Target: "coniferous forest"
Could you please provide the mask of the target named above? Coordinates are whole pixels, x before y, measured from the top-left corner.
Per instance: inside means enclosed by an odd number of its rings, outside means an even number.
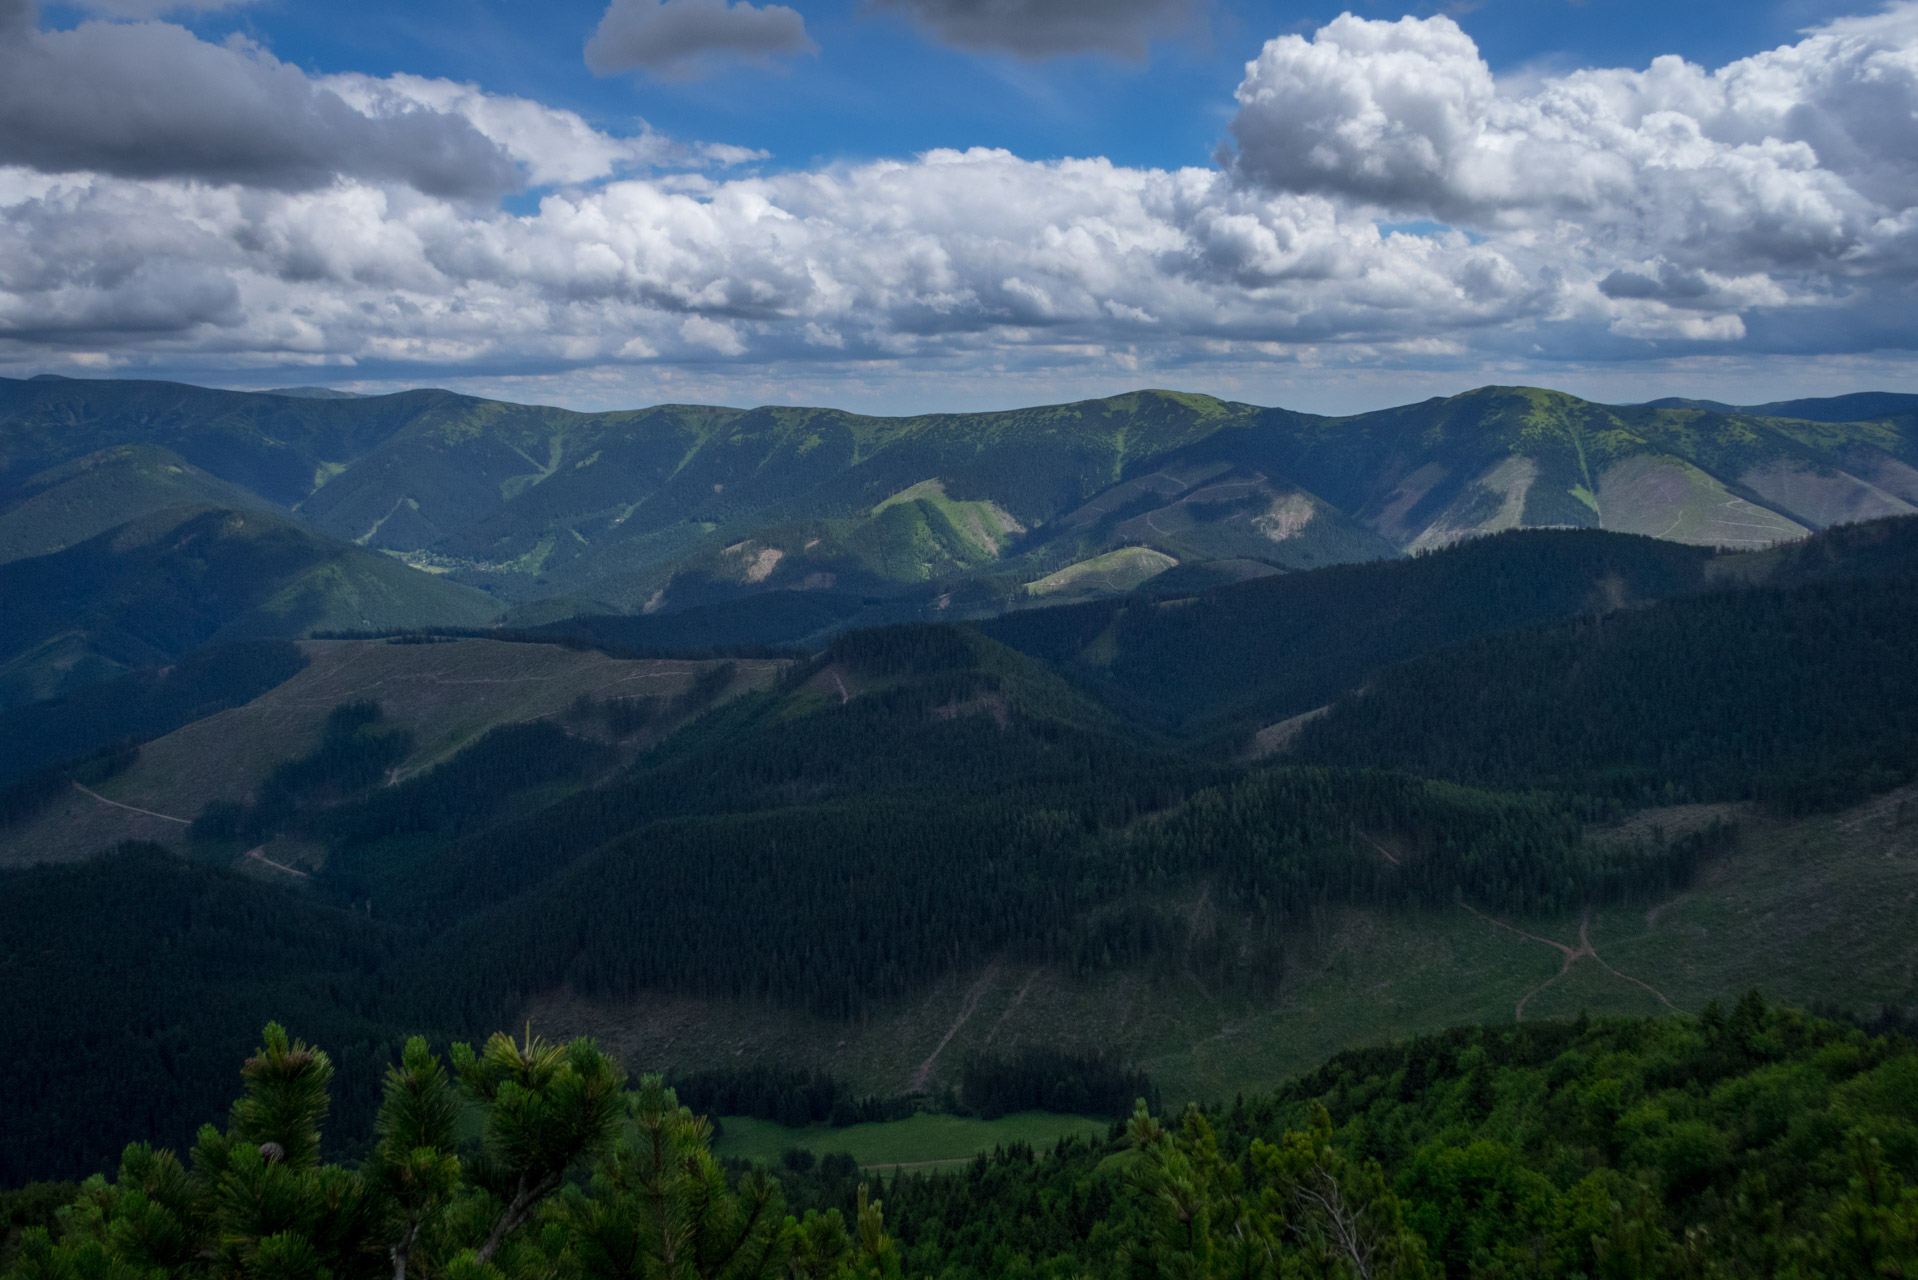
[[[193,624],[136,644],[139,592],[117,596],[88,658],[20,676],[0,717],[0,1079],[0,1268],[8,1280],[165,1276],[507,1280],[573,1276],[1304,1277],[1892,1276],[1918,1274],[1918,1056],[1895,1007],[1815,1015],[1736,989],[1661,1015],[1508,1021],[1337,1041],[1319,1069],[1231,1097],[1187,1097],[1097,1025],[1051,1041],[976,1039],[879,1083],[729,1032],[681,1060],[626,1060],[593,1039],[547,1040],[531,1012],[558,998],[599,1009],[695,1008],[847,1037],[949,994],[970,1017],[975,976],[1018,967],[1086,992],[1170,987],[1224,1009],[1280,1007],[1352,912],[1390,931],[1463,916],[1573,922],[1581,932],[1595,911],[1645,912],[1708,887],[1752,826],[1825,819],[1883,802],[1898,828],[1918,774],[1918,517],[1841,526],[1795,543],[1734,552],[1585,528],[1531,528],[1329,567],[1204,556],[1143,585],[1081,593],[1035,541],[1030,591],[982,572],[923,599],[872,585],[730,593],[711,560],[672,579],[668,610],[535,609],[490,629],[464,613],[354,628],[315,606],[297,640],[263,630],[281,595],[233,580],[197,600]],[[858,1161],[836,1135],[932,1120],[991,1125],[1038,1113],[1085,1122],[1054,1146],[1011,1140],[969,1162]],[[970,520],[1000,519],[956,486],[913,515],[917,554],[961,556]],[[1075,556],[1163,503],[1136,485],[1071,525]],[[778,1160],[720,1157],[730,1126],[801,1134]],[[123,837],[42,859],[32,842],[107,819]],[[1222,501],[1182,516],[1209,539],[1255,506]],[[314,550],[272,524],[274,563],[308,565]],[[339,553],[365,591],[402,565]],[[818,518],[803,530],[853,546],[871,533]],[[245,525],[197,514],[181,547]],[[95,538],[58,553],[78,566],[118,545]],[[267,555],[231,547],[183,576]],[[1356,523],[1325,534],[1370,547]]]
[[[1918,1269],[1918,1043],[1768,1005],[1755,993],[1692,1017],[1543,1023],[1451,1033],[1343,1055],[1273,1093],[1158,1115],[1144,1099],[1101,1140],[1063,1140],[1050,1151],[1004,1146],[955,1174],[862,1176],[844,1160],[787,1159],[778,1175],[714,1159],[710,1125],[655,1075],[634,1081],[590,1043],[499,1036],[440,1055],[414,1038],[385,1072],[371,1146],[348,1165],[325,1159],[333,1065],[327,1054],[271,1024],[242,1069],[243,1091],[221,1125],[205,1124],[186,1157],[139,1142],[78,1188],[35,1187],[9,1196],[8,1280],[74,1280],[102,1274],[368,1276],[376,1275],[814,1277],[1339,1277],[1896,1277]]]

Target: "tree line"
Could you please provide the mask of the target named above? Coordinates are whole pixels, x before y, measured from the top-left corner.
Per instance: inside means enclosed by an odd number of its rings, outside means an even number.
[[[333,1072],[330,1055],[271,1024],[242,1069],[243,1093],[223,1127],[203,1126],[188,1160],[141,1142],[125,1148],[115,1175],[64,1188],[37,1187],[0,1200],[12,1232],[5,1280],[83,1280],[104,1275],[519,1280],[662,1276],[855,1280],[1110,1276],[1130,1280],[1429,1280],[1447,1276],[1523,1276],[1546,1280],[1854,1280],[1918,1272],[1918,1043],[1768,1004],[1754,993],[1696,1017],[1593,1019],[1466,1029],[1343,1053],[1275,1091],[1167,1114],[1142,1101],[1102,1139],[1064,1138],[1048,1152],[1008,1143],[957,1171],[862,1179],[850,1158],[791,1151],[772,1168],[716,1160],[707,1123],[656,1076],[633,1088],[593,1044],[501,1036],[439,1056],[419,1037],[388,1054],[374,1136],[352,1163],[329,1163],[323,1133]]]

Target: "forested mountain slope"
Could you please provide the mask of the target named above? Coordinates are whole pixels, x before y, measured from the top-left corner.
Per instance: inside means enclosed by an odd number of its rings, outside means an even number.
[[[1559,620],[1633,610],[1672,597],[1739,586],[1794,586],[1825,581],[1905,578],[1918,572],[1918,520],[1898,518],[1842,527],[1805,540],[1759,551],[1726,553],[1643,537],[1584,530],[1512,531],[1405,560],[1262,578],[1184,595],[1139,594],[1126,598],[1012,613],[974,624],[990,636],[1052,664],[1127,714],[1184,735],[1226,739],[1318,708],[1357,688],[1369,671],[1475,639]],[[1434,658],[1428,668],[1442,670],[1449,658]]]
[[[230,509],[286,512],[242,487],[223,481],[158,445],[116,445],[32,476],[0,502],[0,563],[53,553],[137,518],[172,506],[209,505]]]
[[[711,704],[692,697],[703,674],[725,666],[729,676],[718,697],[746,692],[773,680],[778,662],[626,659],[589,649],[473,638],[428,644],[359,640],[249,642],[205,649],[167,668],[141,672],[0,715],[0,735],[14,735],[0,753],[0,784],[119,741],[143,744],[109,776],[89,782],[95,796],[72,791],[25,805],[0,824],[0,865],[81,859],[128,840],[180,841],[188,823],[212,803],[246,804],[276,769],[309,753],[334,707],[376,701],[386,723],[411,735],[410,748],[387,764],[396,783],[429,770],[497,728],[560,719],[573,735],[636,753]],[[296,831],[255,839],[267,858],[289,865],[324,853]],[[509,777],[492,788],[510,794],[517,784]]]
[[[131,669],[166,664],[202,646],[245,639],[301,636],[321,628],[486,624],[497,614],[496,604],[479,591],[408,568],[394,560],[327,537],[297,522],[268,512],[193,505],[161,509],[52,554],[0,563],[0,706],[15,705],[82,687]]]
[[[1297,759],[1386,768],[1507,789],[1542,789],[1609,795],[1632,804],[1758,800],[1790,811],[1834,807],[1918,778],[1918,670],[1911,658],[1918,627],[1918,575],[1705,594],[1548,628],[1484,637],[1424,659],[1372,673],[1365,687],[1301,730],[1290,754]]]
[[[1128,604],[1152,624],[1110,653],[1163,701],[1085,681],[1096,635],[1022,653],[971,627],[923,624],[847,633],[807,661],[645,663],[533,643],[322,641],[311,665],[252,703],[171,732],[104,786],[104,802],[169,815],[157,834],[196,863],[145,854],[83,872],[21,871],[35,890],[0,897],[78,920],[113,896],[91,876],[189,877],[196,893],[229,893],[191,868],[221,862],[269,880],[316,953],[382,938],[376,960],[257,972],[261,993],[290,982],[355,1026],[465,1033],[509,1019],[557,991],[608,1004],[675,995],[846,1023],[900,1008],[962,973],[1010,961],[1090,984],[1183,966],[1258,1006],[1323,940],[1327,911],[1561,915],[1608,904],[1656,901],[1691,884],[1729,835],[1712,822],[1660,822],[1619,838],[1591,830],[1647,801],[1756,799],[1824,811],[1908,777],[1914,694],[1903,657],[1916,522],[1899,520],[1744,557],[1597,531],[1518,532],[1391,564],[1336,568],[1219,588],[1191,600]],[[1195,726],[1363,687],[1374,690],[1299,739],[1301,752],[1254,764],[1189,752],[1157,729],[1190,704]],[[213,964],[184,939],[158,949],[142,974],[153,1023],[117,1023],[114,1054],[164,1067],[160,1030]],[[58,947],[36,952],[19,1022],[45,1021],[55,1059],[62,1024],[91,997],[56,973],[88,968]],[[1406,683],[1485,703],[1441,708],[1420,733],[1364,715],[1400,705]],[[1020,615],[1006,622],[1066,636],[1081,615],[1120,636],[1111,616],[1081,609]],[[1675,620],[1705,619],[1690,665],[1661,657]],[[242,1006],[214,1001],[200,1015],[243,1035]],[[1821,715],[1790,713],[1808,689],[1825,699]],[[1213,644],[1211,683],[1187,670]],[[1581,737],[1571,723],[1618,727]]]
[[[1058,666],[1133,715],[1188,734],[1243,732],[1320,706],[1357,685],[1366,672],[1386,663],[1443,648],[1470,637],[1701,589],[1713,557],[1708,549],[1593,530],[1508,532],[1416,558],[1263,578],[1169,599],[1146,595],[1014,613],[975,624],[987,635]]]
[[[202,388],[168,382],[43,376],[23,381],[0,378],[0,502],[43,471],[110,447],[138,444],[164,448],[211,474],[282,506],[293,506],[346,463],[365,454],[445,392],[421,392],[348,400],[319,400]]]

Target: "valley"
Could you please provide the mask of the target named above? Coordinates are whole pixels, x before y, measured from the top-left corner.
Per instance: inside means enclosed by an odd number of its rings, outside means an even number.
[[[906,1232],[932,1232],[927,1200],[1091,1164],[1077,1195],[1109,1198],[1153,1142],[1131,1099],[1168,1118],[1283,1107],[1300,1138],[1302,1088],[1336,1102],[1356,1065],[1418,1056],[1420,1079],[1458,1079],[1477,1123],[1500,1114],[1478,1061],[1521,1063],[1564,1041],[1720,1043],[1727,1010],[1792,1029],[1765,1054],[1851,1038],[1889,1055],[1918,998],[1918,667],[1918,396],[1762,407],[1598,405],[1531,388],[1499,388],[1338,420],[1161,391],[1000,413],[877,419],[825,410],[680,406],[591,415],[428,392],[344,400],[45,379],[0,390],[0,1022],[18,1031],[0,1075],[16,1140],[0,1144],[0,1186],[105,1171],[130,1139],[178,1148],[232,1096],[232,1071],[276,1019],[332,1055],[331,1159],[375,1149],[393,1061],[520,1027],[515,1052],[667,1081],[720,1122],[709,1156],[735,1188],[766,1172],[809,1207],[848,1206],[856,1178],[886,1178]]]

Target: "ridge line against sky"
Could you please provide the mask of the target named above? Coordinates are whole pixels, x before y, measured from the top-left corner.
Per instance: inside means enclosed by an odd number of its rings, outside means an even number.
[[[1543,383],[1613,403],[1673,394],[1753,402],[1863,388],[1918,389],[1913,347],[1918,258],[1918,3],[1738,10],[1750,34],[1785,37],[1710,67],[1669,54],[1621,69],[1515,35],[1509,0],[1466,15],[1298,17],[1189,0],[880,0],[852,9],[701,0],[560,4],[577,29],[521,33],[525,65],[474,63],[513,31],[510,6],[479,0],[425,2],[404,31],[368,22],[356,47],[315,41],[310,2],[98,0],[84,11],[0,0],[0,373],[146,376],[250,386],[317,383],[373,392],[433,382],[476,394],[598,408],[666,401],[829,404],[876,413],[1066,401],[1154,384],[1321,412],[1350,412],[1491,383]],[[883,114],[847,86],[847,45],[886,90]],[[918,131],[1017,144],[918,147],[870,157]],[[1593,0],[1585,8],[1659,10],[1632,0]]]

